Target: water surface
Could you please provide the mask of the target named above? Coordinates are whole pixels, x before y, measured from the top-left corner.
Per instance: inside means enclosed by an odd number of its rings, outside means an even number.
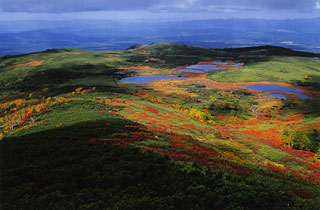
[[[155,81],[165,80],[170,79],[179,79],[183,80],[188,79],[188,77],[184,77],[170,76],[166,76],[148,75],[136,75],[138,76],[127,77],[120,80],[121,81],[126,82],[130,82],[136,84],[142,84],[149,83]]]
[[[173,71],[173,72],[178,73],[185,72],[202,73],[203,73],[210,70],[224,69],[228,67],[234,67],[243,65],[243,63],[230,64],[227,62],[212,62],[208,64],[198,64],[189,66],[183,69]],[[216,66],[218,65],[225,65],[223,66]]]
[[[213,62],[214,64],[223,65],[228,65],[228,62]]]
[[[195,65],[194,65],[186,67],[188,69],[196,69],[207,70],[207,71],[209,70],[222,69],[227,67],[219,67],[213,64],[197,64]]]
[[[282,99],[288,99],[288,97],[282,94],[270,94],[273,96],[265,95],[268,99],[271,99],[272,97]]]
[[[235,67],[244,65],[244,63],[238,63],[229,65],[227,66]]]
[[[204,71],[192,69],[183,68],[185,69],[181,69],[173,71],[173,72],[178,73],[185,72],[200,73],[204,73]]]
[[[300,99],[310,99],[311,97],[301,93],[301,90],[297,88],[293,88],[282,86],[270,84],[257,84],[253,85],[238,85],[252,90],[261,91],[269,93],[272,93],[272,96],[277,98],[286,99],[288,98],[284,95],[279,93],[283,92],[289,94],[294,94],[299,95]],[[266,97],[268,97],[267,95]]]

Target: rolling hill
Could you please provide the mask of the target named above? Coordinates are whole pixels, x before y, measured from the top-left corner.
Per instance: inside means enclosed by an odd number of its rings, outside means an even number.
[[[28,54],[0,57],[0,133],[1,165],[1,209],[245,209],[318,209],[320,205],[320,85],[320,55],[271,46],[240,48],[212,49],[173,43],[158,43],[151,45],[135,45],[123,51],[90,51],[72,48],[54,49]],[[259,91],[247,88],[251,85],[270,85],[283,87],[280,91],[273,92]],[[159,75],[166,79],[139,84],[128,82],[123,78],[140,78],[145,81]],[[286,92],[286,87],[294,92]]]

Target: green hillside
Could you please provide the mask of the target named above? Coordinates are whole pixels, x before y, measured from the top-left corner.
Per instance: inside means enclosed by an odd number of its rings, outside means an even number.
[[[240,69],[234,69],[226,71],[212,72],[208,77],[216,81],[227,82],[246,82],[263,81],[278,82],[282,82],[295,85],[309,86],[313,86],[319,89],[320,88],[319,83],[319,60],[314,60],[301,57],[275,56],[271,56],[269,61],[261,62],[251,62],[247,64],[244,68]]]
[[[320,205],[320,127],[319,106],[320,60],[311,59],[320,55],[293,51],[288,49],[268,46],[257,48],[225,49],[209,49],[169,43],[134,46],[124,51],[103,51],[95,52],[77,49],[53,49],[42,52],[15,56],[0,56],[0,138],[1,160],[1,209],[242,209],[318,209]],[[289,99],[267,98],[263,92],[251,91],[237,85],[247,82],[261,82],[299,88],[312,99],[301,100],[294,94],[285,94]],[[228,62],[219,66],[223,69],[199,73],[177,73],[173,70],[202,62]],[[132,75],[146,76],[157,75],[188,77],[184,80],[162,80],[144,84],[135,84],[119,80]],[[244,64],[230,67],[235,63]]]

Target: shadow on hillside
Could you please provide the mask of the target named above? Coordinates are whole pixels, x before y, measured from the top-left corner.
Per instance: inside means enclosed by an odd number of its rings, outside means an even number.
[[[79,50],[80,49],[67,48],[61,49],[51,48],[53,49],[48,49],[43,51],[27,53],[23,54],[13,55],[8,55],[0,56],[0,61],[3,61],[7,59],[13,58],[17,58],[26,57],[31,55],[44,54],[52,54],[66,52],[71,52]]]
[[[84,89],[90,89],[94,86],[80,85],[72,85],[74,86],[69,86],[58,88],[51,88],[45,95],[48,97],[52,97],[63,94],[68,93],[70,93],[74,91],[78,88],[81,87]],[[130,95],[132,94],[132,90],[124,87],[114,86],[105,86],[95,85],[96,89],[94,92],[103,93],[107,92],[109,93],[126,94]]]
[[[117,119],[110,127],[106,127],[106,121],[90,122],[73,125],[68,127],[56,128],[24,136],[6,139],[0,142],[3,157],[2,178],[3,182],[2,191],[4,209],[83,209],[88,207],[96,209],[116,208],[125,209],[192,209],[223,209],[227,208],[266,209],[282,209],[287,207],[288,203],[292,204],[292,196],[283,193],[279,194],[289,182],[264,179],[259,176],[252,179],[217,170],[202,169],[195,164],[186,168],[179,166],[169,159],[150,152],[139,152],[137,148],[120,148],[104,142],[89,143],[86,138],[100,138],[115,132],[128,132],[124,125],[133,122],[123,119]]]
[[[307,100],[300,101],[296,103],[291,101],[285,100],[284,103],[284,107],[282,108],[287,108],[293,110],[297,112],[304,113],[309,117],[315,117],[315,118],[320,116],[320,111],[319,106],[320,102],[320,98],[317,99]]]
[[[297,51],[287,48],[277,46],[273,46],[267,45],[265,46],[248,47],[238,48],[232,48],[218,49],[215,50],[219,51],[227,52],[229,53],[243,55],[253,55],[272,56],[292,56],[311,57],[315,57],[319,55],[320,54],[311,53],[307,52]]]
[[[300,81],[294,80],[293,79],[292,84],[298,86],[303,86],[307,87],[310,86],[315,89],[320,90],[320,76],[316,75],[308,75],[311,79],[303,81],[299,80]]]
[[[129,120],[117,117],[118,118],[113,118],[109,117],[104,120],[100,120],[84,122],[73,124],[69,126],[63,126],[63,122],[61,122],[63,127],[57,127],[50,129],[40,131],[36,131],[33,133],[15,137],[11,137],[14,139],[25,139],[32,140],[30,139],[39,140],[47,140],[51,139],[62,140],[66,139],[69,140],[79,140],[84,139],[86,140],[90,138],[104,138],[109,137],[114,133],[124,133],[134,131],[134,129],[128,128],[124,126],[129,125],[140,125],[140,124],[133,122]]]
[[[166,69],[175,68],[181,66],[198,64],[196,63],[201,62],[206,62],[218,60],[225,61],[241,62],[246,64],[250,63],[263,62],[267,62],[271,60],[272,54],[248,54],[234,53],[224,52],[223,50],[217,51],[212,50],[208,49],[194,50],[186,49],[186,51],[180,52],[177,55],[171,52],[166,54],[160,53],[149,55],[153,58],[158,59],[165,62],[150,62],[146,63],[145,60],[148,56],[142,55],[138,55],[129,57],[128,61],[136,65],[141,65],[148,66],[153,68]]]
[[[60,68],[49,68],[40,66],[28,75],[24,77],[23,82],[15,81],[17,82],[12,82],[6,87],[0,88],[1,93],[2,92],[15,90],[21,92],[38,92],[44,89],[44,88],[48,88],[47,96],[54,96],[60,94],[67,93],[71,92],[80,87],[87,88],[97,87],[98,91],[104,91],[120,93],[127,93],[124,88],[119,87],[118,81],[126,75],[116,74],[118,70],[114,68],[107,66],[103,64],[91,65],[93,64],[77,65],[72,64],[66,65]],[[101,77],[107,79],[103,84],[95,83],[95,79],[99,79]],[[78,84],[74,84],[71,82],[75,80],[84,80]]]

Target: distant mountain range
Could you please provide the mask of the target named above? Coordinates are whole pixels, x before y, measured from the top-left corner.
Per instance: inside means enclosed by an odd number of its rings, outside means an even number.
[[[281,46],[297,50],[313,52],[320,52],[320,18],[312,19],[280,20],[246,19],[219,19],[209,20],[175,21],[170,22],[159,21],[155,22],[147,21],[124,22],[120,21],[94,20],[62,21],[12,21],[0,22],[0,55],[12,55],[45,50],[51,48],[64,48],[69,47],[86,49],[91,50],[123,50],[135,44],[150,44],[158,42],[175,42],[198,46],[213,48],[228,48],[254,46],[269,45]]]

